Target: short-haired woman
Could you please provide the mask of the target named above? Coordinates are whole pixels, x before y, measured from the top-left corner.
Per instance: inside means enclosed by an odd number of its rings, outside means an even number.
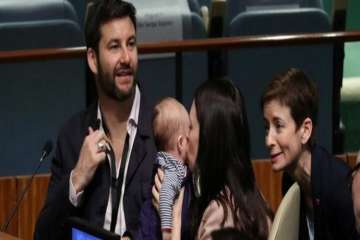
[[[285,171],[295,181],[299,184],[301,191],[301,201],[300,216],[299,239],[355,239],[354,217],[352,213],[352,205],[351,194],[347,185],[347,176],[350,169],[344,162],[337,160],[323,148],[315,144],[314,134],[317,121],[318,103],[318,94],[314,83],[300,69],[291,69],[275,77],[267,87],[262,96],[261,102],[265,123],[266,133],[265,142],[270,154],[273,171]]]

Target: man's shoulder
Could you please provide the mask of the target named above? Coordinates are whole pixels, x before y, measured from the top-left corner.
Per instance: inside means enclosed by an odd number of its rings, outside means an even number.
[[[140,113],[145,113],[144,115],[148,116],[147,117],[152,115],[155,104],[154,103],[149,101],[145,94],[142,92],[141,91],[140,104]]]
[[[350,167],[343,161],[339,159],[338,159],[331,154],[324,148],[320,146],[316,146],[315,153],[315,160],[318,165],[322,167],[319,168],[321,169],[327,173],[333,175],[341,175],[342,177],[346,177],[350,170]]]
[[[92,126],[92,122],[93,122],[95,118],[96,121],[96,106],[91,105],[86,109],[76,113],[69,118],[62,126],[60,129],[59,136],[69,135],[72,136],[77,134],[77,133],[81,134],[83,132],[87,130],[87,127]]]
[[[143,135],[152,137],[152,120],[154,105],[147,100],[146,95],[145,97],[143,93],[141,95],[140,102],[139,117],[138,121],[139,129],[140,134]]]
[[[316,182],[315,186],[316,190],[323,195],[322,199],[325,199],[330,202],[335,206],[344,204],[348,204],[350,202],[351,194],[350,190],[348,186],[349,182],[349,176],[350,168],[344,161],[337,159],[331,154],[323,148],[318,148],[317,159],[314,160],[318,162],[318,166],[312,174],[314,175],[314,179]]]

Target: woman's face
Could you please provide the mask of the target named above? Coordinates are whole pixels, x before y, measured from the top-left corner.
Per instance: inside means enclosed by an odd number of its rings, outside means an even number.
[[[190,122],[189,141],[189,146],[188,150],[187,163],[191,171],[194,171],[196,163],[197,153],[198,153],[199,135],[199,123],[197,117],[196,107],[194,101],[193,101],[190,112]]]
[[[273,170],[277,171],[282,170],[287,170],[295,166],[297,161],[298,160],[302,150],[302,133],[301,128],[297,129],[296,124],[294,120],[291,115],[289,107],[282,104],[276,100],[272,100],[264,105],[263,114],[264,112],[265,127],[266,131],[265,142],[270,154],[272,166]]]

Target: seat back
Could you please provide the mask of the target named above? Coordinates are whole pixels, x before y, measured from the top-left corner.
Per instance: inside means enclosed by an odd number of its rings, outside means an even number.
[[[207,6],[209,9],[211,7],[212,1],[213,0],[198,0],[198,1],[201,7],[202,6]]]
[[[243,12],[255,10],[270,9],[277,9],[302,8],[318,8],[322,9],[323,5],[322,0],[227,0],[228,8],[228,17],[229,21],[233,20],[237,15]]]
[[[69,1],[73,6],[77,14],[79,21],[78,19],[79,24],[82,29],[84,28],[84,22],[86,9],[86,5],[89,0],[69,0]]]
[[[30,174],[34,169],[40,156],[44,142],[48,139],[55,140],[59,129],[66,119],[76,112],[85,107],[85,60],[81,59],[41,60],[33,61],[0,63],[1,80],[0,101],[3,113],[0,129],[1,133],[0,140],[0,159],[2,163],[0,170],[0,175],[21,175]],[[84,46],[84,40],[77,21],[77,17],[71,4],[66,0],[33,0],[29,1],[16,0],[0,1],[0,36],[0,50],[15,50],[45,48],[54,48],[80,46]],[[47,172],[50,161],[44,163],[41,172]]]
[[[198,0],[188,0],[188,3],[190,11],[193,12],[197,13],[197,14],[201,15],[201,6]]]
[[[294,183],[287,192],[280,204],[277,210],[269,235],[268,240],[297,240],[299,235],[300,215],[300,204],[301,200],[300,193],[300,188],[298,184]]]
[[[66,0],[58,1],[60,0],[33,0],[29,1],[17,0],[2,0],[0,3],[0,21],[1,23],[5,22],[12,23],[16,22],[48,20],[61,19],[65,19],[76,22],[78,21],[78,17],[74,10],[73,6]]]

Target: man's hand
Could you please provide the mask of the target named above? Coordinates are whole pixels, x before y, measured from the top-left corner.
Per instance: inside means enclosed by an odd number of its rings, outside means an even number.
[[[94,131],[90,126],[89,128],[89,134],[85,138],[82,147],[81,147],[79,159],[73,171],[72,176],[72,182],[74,186],[76,193],[82,191],[88,185],[92,178],[99,164],[104,161],[106,156],[105,152],[105,148],[99,148],[99,143],[103,145],[106,144],[106,137],[104,132],[99,130]]]
[[[159,214],[159,199],[160,191],[162,183],[164,177],[164,173],[162,169],[160,168],[158,168],[157,173],[155,176],[155,182],[153,187],[152,188],[152,203],[155,208]]]

